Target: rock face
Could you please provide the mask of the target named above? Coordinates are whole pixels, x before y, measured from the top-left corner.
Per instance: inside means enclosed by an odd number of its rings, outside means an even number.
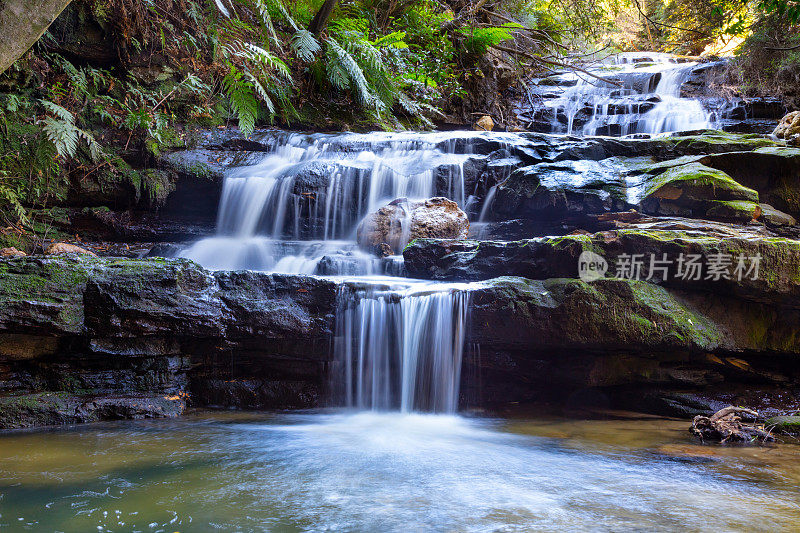
[[[362,220],[357,230],[357,239],[360,246],[368,250],[381,250],[383,255],[393,255],[401,252],[407,243],[418,238],[466,239],[469,232],[469,221],[466,215],[455,202],[440,197],[419,201],[410,201],[406,199],[398,199],[370,214]]]
[[[306,407],[318,404],[324,392],[324,368],[328,364],[336,289],[332,282],[310,278],[247,273],[209,273],[191,262],[180,260],[136,260],[68,256],[16,258],[0,262],[0,386],[0,427],[76,422],[125,417],[174,416],[182,412],[187,400],[194,405],[269,407]]]

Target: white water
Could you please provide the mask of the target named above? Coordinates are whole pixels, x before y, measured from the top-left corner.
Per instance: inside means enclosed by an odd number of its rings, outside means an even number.
[[[545,104],[566,115],[566,134],[607,135],[655,134],[713,128],[716,120],[713,114],[705,110],[699,100],[680,97],[681,88],[696,63],[690,62],[679,63],[675,57],[668,54],[646,53],[628,53],[614,56],[610,65],[604,65],[591,69],[592,74],[621,82],[622,86],[600,80],[581,73],[572,73],[554,77],[575,84],[570,87],[564,87],[561,96],[550,101]],[[589,110],[589,119],[581,126],[576,126],[575,122],[579,112]],[[555,119],[552,126],[554,132],[563,131],[563,126]]]
[[[245,269],[303,274],[368,275],[386,272],[394,261],[383,261],[359,252],[354,245],[356,228],[363,217],[398,198],[423,199],[443,195],[464,207],[471,196],[465,187],[463,166],[470,156],[470,140],[478,135],[465,132],[454,134],[393,134],[389,133],[326,135],[289,134],[255,165],[231,169],[225,179],[219,209],[216,236],[196,243],[180,254],[210,268],[221,269]],[[316,268],[325,257],[324,268]]]
[[[469,286],[432,283],[396,278],[402,268],[402,257],[379,258],[359,249],[355,241],[355,229],[363,217],[397,198],[422,199],[437,195],[446,196],[464,207],[471,197],[465,187],[464,167],[478,134],[375,134],[365,135],[289,135],[273,145],[256,165],[231,169],[225,179],[218,214],[217,235],[194,244],[181,254],[213,269],[247,269],[294,274],[336,276],[341,285],[335,335],[333,385],[341,405],[364,409],[453,413],[457,411]],[[400,250],[408,240],[407,230],[393,246]]]
[[[453,413],[457,410],[469,287],[465,284],[436,284],[421,282],[395,282],[390,287],[368,286],[343,286],[342,308],[338,311],[335,344],[335,357],[341,373],[336,380],[339,395],[345,406],[376,410],[424,411]]]

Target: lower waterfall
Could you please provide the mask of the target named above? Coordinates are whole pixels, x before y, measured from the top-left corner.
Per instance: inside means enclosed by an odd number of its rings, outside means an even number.
[[[337,316],[334,352],[337,370],[333,375],[333,389],[340,403],[350,407],[383,411],[398,409],[402,412],[423,411],[441,413],[453,413],[458,409],[459,389],[469,293],[464,285],[439,285],[415,283],[401,288],[381,286],[345,286],[340,291],[340,308]]]

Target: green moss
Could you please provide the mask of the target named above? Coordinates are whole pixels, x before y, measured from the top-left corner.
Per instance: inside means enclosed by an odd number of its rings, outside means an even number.
[[[644,198],[652,196],[674,201],[687,200],[746,200],[758,203],[758,193],[738,183],[726,173],[706,166],[699,163],[689,163],[674,167],[649,179],[645,185],[644,192]]]
[[[746,222],[754,218],[754,214],[759,207],[757,203],[749,201],[738,200],[732,201],[716,201],[710,202],[710,206],[705,213],[709,218],[731,220]]]

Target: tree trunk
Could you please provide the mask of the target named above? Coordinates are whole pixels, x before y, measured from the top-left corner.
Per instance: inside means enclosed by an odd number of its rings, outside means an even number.
[[[70,2],[70,0],[2,0],[0,4],[0,73],[4,72],[15,61],[25,53],[44,33],[50,25]]]
[[[337,0],[325,0],[321,7],[310,24],[309,29],[313,34],[318,35],[325,29],[332,15],[337,3]]]

